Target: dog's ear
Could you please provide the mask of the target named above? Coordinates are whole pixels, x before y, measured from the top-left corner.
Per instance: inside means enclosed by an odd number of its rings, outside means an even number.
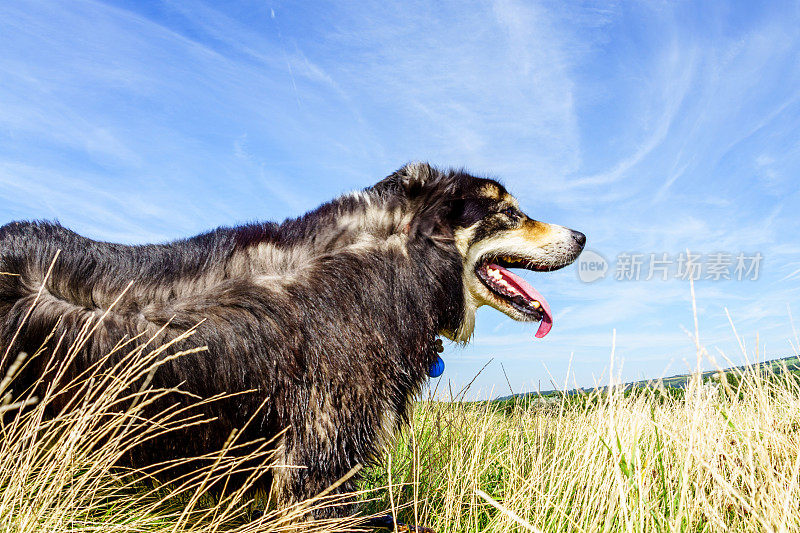
[[[414,212],[413,221],[405,228],[408,235],[421,235],[435,242],[452,239],[452,233],[450,212],[459,207],[454,205],[456,182],[454,172],[441,172],[427,163],[413,162],[404,166],[371,188],[378,192],[396,195]]]
[[[427,185],[431,184],[440,173],[428,164],[421,162],[413,162],[405,165],[375,185],[372,189],[380,191],[388,191],[396,193],[400,192],[410,199],[421,196],[424,192]]]

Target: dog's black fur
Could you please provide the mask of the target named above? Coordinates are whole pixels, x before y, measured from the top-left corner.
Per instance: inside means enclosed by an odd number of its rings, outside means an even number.
[[[184,433],[175,433],[134,451],[131,461],[142,464],[220,449],[233,428],[240,428],[255,414],[245,438],[272,437],[287,429],[280,442],[283,462],[305,468],[287,468],[275,476],[273,491],[284,504],[317,494],[357,465],[373,460],[386,438],[408,420],[410,403],[426,381],[428,367],[436,357],[435,341],[439,333],[459,331],[465,310],[463,257],[454,243],[454,231],[477,224],[495,208],[480,190],[489,182],[505,195],[501,185],[457,171],[442,172],[425,165],[410,165],[364,191],[343,196],[299,218],[278,223],[261,223],[220,229],[185,240],[159,245],[128,246],[90,240],[51,222],[13,222],[0,228],[0,271],[15,275],[0,275],[0,353],[8,353],[2,371],[18,351],[36,352],[44,342],[52,352],[57,338],[63,336],[62,347],[69,346],[84,323],[105,314],[130,281],[135,282],[106,317],[70,367],[73,376],[110,351],[123,338],[158,335],[157,342],[167,342],[197,324],[196,334],[170,348],[170,352],[201,345],[209,349],[169,361],[154,374],[153,387],[170,387],[182,382],[184,389],[200,397],[247,390],[258,391],[204,406],[205,412],[217,420]],[[55,354],[46,352],[28,364],[15,389],[22,390],[41,378],[45,362]],[[13,346],[9,345],[44,282],[44,289]],[[269,488],[273,475],[261,477],[261,488]],[[44,275],[59,250],[51,276]],[[352,489],[352,479],[341,488]]]

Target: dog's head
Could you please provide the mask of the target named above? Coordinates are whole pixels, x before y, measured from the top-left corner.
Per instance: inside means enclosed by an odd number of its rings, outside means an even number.
[[[488,305],[519,321],[540,321],[536,337],[544,337],[552,327],[553,315],[547,302],[529,283],[508,269],[519,268],[539,272],[549,272],[571,264],[583,250],[586,238],[581,232],[532,219],[522,211],[517,200],[498,181],[472,176],[463,172],[441,172],[426,164],[411,163],[380,183],[402,191],[405,196],[418,203],[419,217],[431,238],[451,242],[461,259],[464,303],[463,314],[454,330],[445,330],[440,333],[454,341],[466,342],[473,332],[477,307]]]

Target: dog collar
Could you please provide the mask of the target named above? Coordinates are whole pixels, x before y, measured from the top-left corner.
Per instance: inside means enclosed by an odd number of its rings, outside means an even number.
[[[437,355],[437,358],[431,364],[428,371],[430,378],[436,378],[442,375],[444,371],[445,367],[444,361],[441,357]]]

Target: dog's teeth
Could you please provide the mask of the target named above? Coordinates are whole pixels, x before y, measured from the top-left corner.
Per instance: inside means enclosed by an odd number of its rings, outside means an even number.
[[[532,305],[535,309],[539,309],[541,306],[540,302],[534,300],[532,303]]]

